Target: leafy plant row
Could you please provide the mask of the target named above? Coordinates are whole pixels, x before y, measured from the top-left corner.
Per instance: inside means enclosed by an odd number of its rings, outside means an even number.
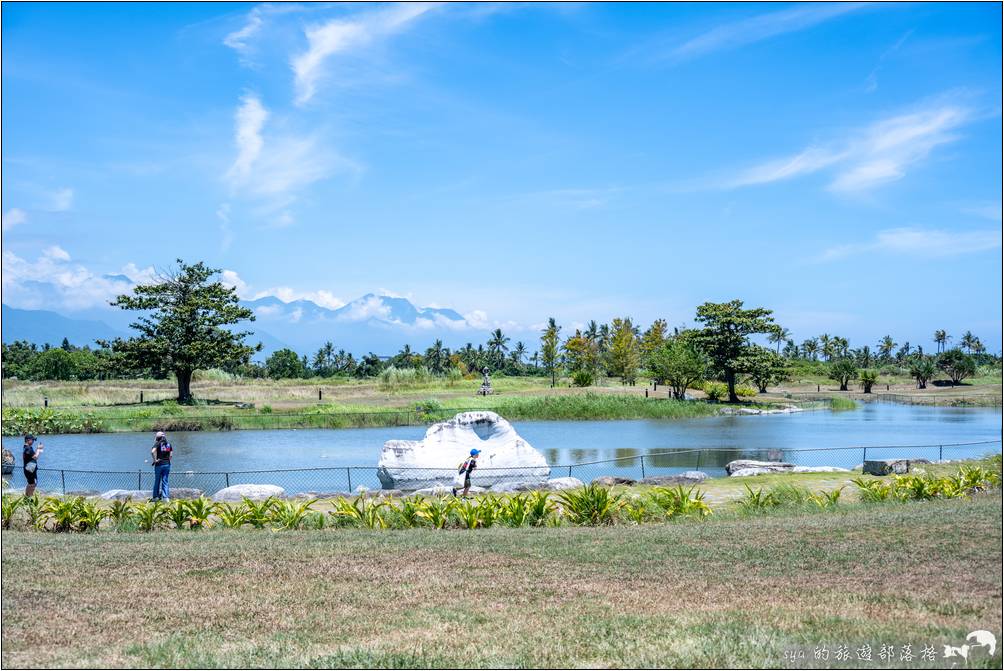
[[[122,531],[150,531],[169,527],[195,530],[215,526],[227,528],[318,529],[329,527],[351,527],[375,529],[427,527],[439,529],[454,528],[478,529],[499,525],[507,527],[612,524],[619,521],[637,522],[686,516],[702,517],[711,514],[702,493],[693,488],[653,488],[647,496],[630,499],[600,486],[592,485],[554,495],[545,492],[534,492],[508,496],[484,495],[471,499],[414,496],[397,500],[360,497],[330,499],[330,510],[315,510],[318,499],[296,501],[271,498],[261,501],[245,499],[239,503],[213,503],[207,499],[179,500],[170,503],[115,501],[107,508],[94,501],[82,498],[3,496],[2,509],[3,528],[10,529],[16,520],[21,520],[25,528],[58,532],[88,532],[110,527]]]

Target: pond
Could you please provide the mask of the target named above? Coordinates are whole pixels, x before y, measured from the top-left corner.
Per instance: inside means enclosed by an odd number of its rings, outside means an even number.
[[[1000,451],[1000,443],[938,449],[943,444],[1001,440],[1001,409],[936,407],[869,402],[852,411],[819,410],[783,415],[706,417],[684,420],[550,421],[514,421],[518,433],[546,456],[554,477],[572,475],[586,481],[604,474],[639,477],[699,469],[713,475],[723,475],[725,464],[736,458],[781,459],[802,465],[852,467],[867,458],[899,458],[956,459]],[[288,491],[348,491],[358,485],[379,488],[374,469],[383,443],[389,439],[421,439],[425,426],[356,429],[211,432],[177,432],[169,435],[175,451],[171,480],[175,487],[192,486],[208,491],[239,482],[261,482],[281,485]],[[40,490],[94,490],[147,488],[153,481],[148,455],[153,436],[145,433],[42,435],[45,451],[40,463]],[[4,437],[3,446],[15,453],[20,466],[20,438]],[[14,470],[12,486],[24,486],[20,467]],[[321,469],[279,474],[273,471],[288,469]]]

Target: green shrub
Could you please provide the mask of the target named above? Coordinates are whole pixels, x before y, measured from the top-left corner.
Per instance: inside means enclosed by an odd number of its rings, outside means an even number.
[[[747,484],[743,483],[747,492],[736,502],[741,510],[748,513],[759,513],[770,509],[775,508],[781,504],[774,492],[766,492],[761,488],[754,490]]]
[[[562,512],[573,524],[594,526],[614,523],[618,513],[625,503],[621,494],[612,494],[608,488],[591,484],[579,489],[567,490],[560,493],[558,497],[562,504]]]
[[[591,371],[585,370],[578,370],[573,373],[571,378],[574,386],[579,387],[588,387],[593,385],[595,381],[595,376]]]
[[[756,396],[758,392],[756,388],[749,385],[737,385],[735,391],[737,396],[741,398],[751,398]],[[727,385],[726,387],[726,394],[727,392]]]
[[[831,410],[837,411],[854,410],[857,408],[857,403],[852,399],[840,397],[832,397],[830,401]]]
[[[705,383],[703,389],[709,400],[715,401],[719,401],[728,397],[728,385],[724,383],[710,381]]]
[[[692,516],[703,517],[711,515],[711,509],[705,502],[703,493],[697,490],[695,486],[685,489],[681,484],[673,488],[655,487],[650,491],[650,498],[663,514],[667,518],[682,516]]]

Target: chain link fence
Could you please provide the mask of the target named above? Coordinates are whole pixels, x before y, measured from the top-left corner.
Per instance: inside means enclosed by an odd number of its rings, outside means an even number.
[[[871,459],[922,459],[933,462],[977,457],[1000,451],[1001,439],[963,443],[886,446],[855,446],[835,448],[776,449],[693,448],[662,451],[588,462],[544,467],[507,468],[478,467],[472,476],[472,484],[497,491],[543,483],[550,478],[575,478],[587,483],[604,475],[639,480],[677,475],[688,471],[701,471],[712,477],[726,476],[726,465],[734,460],[781,461],[802,468],[830,467],[852,469]],[[372,490],[393,488],[411,490],[437,486],[453,486],[458,476],[456,468],[404,468],[382,473],[375,465],[316,468],[198,472],[173,468],[170,475],[170,488],[194,490],[210,495],[226,487],[241,484],[267,484],[282,487],[288,495],[300,494],[329,495],[353,493],[361,487]],[[37,486],[41,491],[87,495],[96,495],[113,490],[139,491],[152,490],[154,475],[152,469],[129,471],[99,471],[39,468]],[[24,488],[25,480],[20,463],[6,479],[12,488]]]

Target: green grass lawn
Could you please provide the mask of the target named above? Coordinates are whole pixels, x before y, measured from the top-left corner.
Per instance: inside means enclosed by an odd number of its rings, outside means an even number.
[[[783,511],[760,517],[716,516],[704,521],[598,528],[495,528],[473,532],[329,530],[292,532],[234,531],[72,534],[4,532],[2,565],[3,667],[87,666],[494,667],[737,667],[785,666],[785,651],[806,651],[811,666],[814,646],[872,647],[875,661],[846,663],[847,667],[933,666],[916,660],[877,664],[880,645],[911,646],[917,657],[924,645],[937,645],[937,669],[949,665],[941,656],[942,644],[960,645],[969,631],[988,628],[1000,637],[1002,538],[1002,502],[999,492],[966,500],[877,505],[846,505],[832,512]],[[980,650],[971,655],[969,667],[1001,668],[1000,649],[992,661]]]

